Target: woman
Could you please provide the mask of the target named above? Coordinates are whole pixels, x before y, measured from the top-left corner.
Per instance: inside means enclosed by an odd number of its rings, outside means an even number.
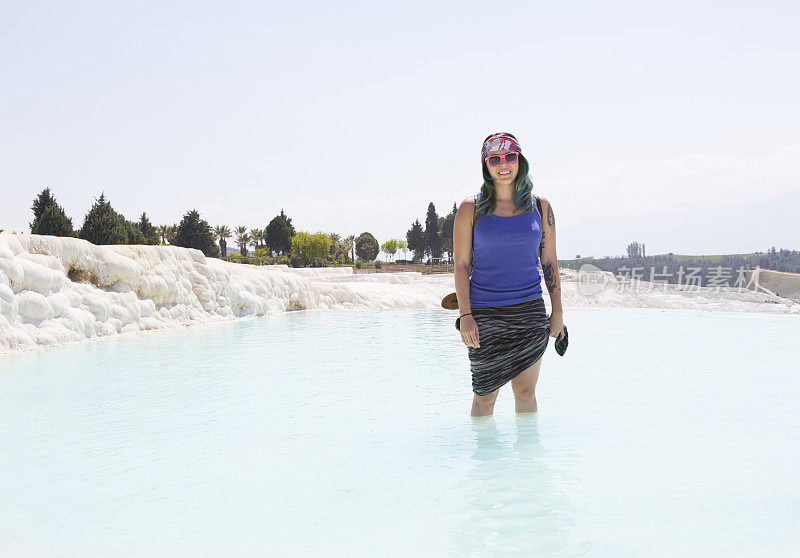
[[[558,338],[564,327],[557,259],[554,213],[549,201],[540,196],[542,216],[537,209],[527,162],[515,137],[507,133],[496,133],[484,139],[481,156],[484,181],[478,196],[465,199],[456,212],[454,231],[455,284],[460,316],[459,321],[462,340],[468,347],[474,396],[471,415],[478,416],[491,415],[500,387],[510,381],[514,392],[516,413],[537,412],[535,392],[542,357],[550,336]],[[542,296],[541,277],[537,268],[540,262],[553,312],[548,318]],[[541,263],[538,257],[541,243]]]

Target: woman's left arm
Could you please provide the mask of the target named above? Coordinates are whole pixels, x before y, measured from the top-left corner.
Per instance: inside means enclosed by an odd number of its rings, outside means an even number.
[[[541,263],[545,283],[551,299],[550,333],[551,337],[557,337],[563,332],[563,314],[561,292],[561,285],[558,267],[556,248],[556,231],[554,213],[551,205],[547,199],[540,196],[542,204],[542,235],[543,233]]]

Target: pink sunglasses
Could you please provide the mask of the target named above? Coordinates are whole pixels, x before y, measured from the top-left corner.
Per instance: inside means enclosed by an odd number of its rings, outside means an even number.
[[[503,155],[491,155],[486,157],[485,160],[488,165],[492,167],[496,167],[500,165],[503,160],[506,164],[512,165],[518,162],[518,152],[509,152]]]

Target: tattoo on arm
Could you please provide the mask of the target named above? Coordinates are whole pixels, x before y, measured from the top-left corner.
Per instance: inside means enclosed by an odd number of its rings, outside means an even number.
[[[539,256],[541,259],[541,254],[543,250],[543,248],[545,244],[545,231],[543,227],[542,230],[542,235],[539,250]]]
[[[558,289],[557,278],[554,271],[552,263],[543,263],[542,268],[546,285],[549,293],[551,293]]]
[[[548,203],[547,220],[549,225],[554,232],[555,230],[555,222],[554,215],[552,209],[552,205],[551,207]]]

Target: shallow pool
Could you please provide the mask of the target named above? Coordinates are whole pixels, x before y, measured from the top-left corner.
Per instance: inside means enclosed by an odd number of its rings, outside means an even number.
[[[156,332],[0,357],[0,554],[19,556],[263,555],[446,556],[788,556],[799,548],[800,370],[800,316],[670,310],[600,308],[565,311],[571,344],[565,358],[547,348],[538,387],[539,413],[516,415],[510,386],[502,387],[493,418],[470,418],[471,394],[467,351],[453,325],[455,313],[437,310],[301,312],[167,332]]]

